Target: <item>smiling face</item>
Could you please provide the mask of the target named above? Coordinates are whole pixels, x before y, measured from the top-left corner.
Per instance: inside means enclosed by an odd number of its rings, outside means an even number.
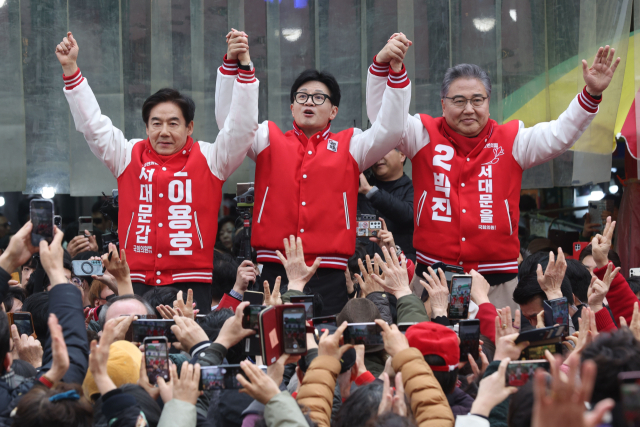
[[[176,104],[169,102],[165,102],[157,105],[150,111],[149,120],[146,127],[146,131],[153,149],[160,155],[171,155],[181,150],[186,144],[187,137],[191,135],[193,131],[193,121],[187,125],[181,110]]]
[[[320,131],[326,127],[329,121],[334,119],[339,109],[328,99],[321,105],[315,105],[310,96],[303,105],[294,100],[293,104],[291,104],[291,111],[296,124],[308,137]],[[300,86],[296,91],[312,94],[323,94],[331,96],[328,88],[325,84],[318,81],[309,81]]]
[[[454,106],[452,100],[447,98],[453,98],[457,96],[461,96],[470,99],[478,96],[487,97],[486,89],[480,80],[473,78],[458,78],[451,83],[446,98],[441,100],[442,107],[444,116],[448,125],[456,132],[467,137],[472,137],[478,135],[485,126],[489,118],[489,99],[486,99],[480,107],[473,107],[469,101],[463,108]]]

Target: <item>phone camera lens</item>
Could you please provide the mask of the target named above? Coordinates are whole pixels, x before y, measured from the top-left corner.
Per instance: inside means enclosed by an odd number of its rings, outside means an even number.
[[[83,262],[81,265],[81,271],[87,275],[91,275],[93,271],[93,267],[91,263],[89,262]]]

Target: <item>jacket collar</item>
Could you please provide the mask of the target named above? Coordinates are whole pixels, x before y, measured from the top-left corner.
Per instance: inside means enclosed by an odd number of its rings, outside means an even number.
[[[144,141],[148,156],[159,164],[165,164],[173,160],[188,157],[193,147],[195,141],[189,135],[183,148],[179,151],[171,155],[161,155],[156,152],[151,145],[149,138]]]
[[[329,139],[330,134],[331,122],[329,122],[325,128],[321,131],[315,134],[311,137],[311,141],[316,144],[320,141],[325,141]],[[306,144],[308,140],[305,134],[294,121],[293,124],[293,130],[296,135],[301,143]]]

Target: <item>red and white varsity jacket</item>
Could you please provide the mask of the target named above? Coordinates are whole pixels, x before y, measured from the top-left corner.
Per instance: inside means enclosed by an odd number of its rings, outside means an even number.
[[[295,124],[292,130],[283,133],[273,122],[266,121],[260,124],[248,156],[256,162],[255,201],[252,227],[252,246],[256,249],[258,262],[280,262],[274,251],[283,251],[283,239],[293,235],[302,238],[307,263],[311,265],[317,256],[322,258],[321,267],[346,270],[348,258],[355,252],[356,228],[356,211],[360,172],[371,166],[395,147],[400,139],[407,120],[410,100],[410,84],[404,68],[400,73],[391,73],[385,81],[390,89],[385,91],[381,104],[379,120],[367,131],[353,128],[333,133],[329,124],[326,128],[309,139]],[[231,88],[237,75],[237,63],[225,59],[217,74],[215,111],[218,123],[224,123],[229,112]]]
[[[474,269],[483,274],[500,273],[517,273],[519,248],[518,233],[519,201],[523,171],[557,157],[572,146],[587,128],[597,112],[599,102],[583,89],[557,120],[538,124],[526,129],[521,121],[514,121],[501,125],[490,119],[487,126],[491,126],[488,136],[465,157],[443,129],[444,117],[435,118],[420,114],[408,118],[405,132],[398,148],[412,161],[414,192],[414,245],[419,263],[430,265],[439,261],[463,266],[466,272]],[[367,86],[367,112],[372,123],[376,120],[385,88],[386,76],[381,72],[383,64],[375,64],[369,70]]]
[[[239,79],[232,89],[230,113],[214,144],[188,139],[183,149],[171,156],[160,156],[153,150],[148,139],[127,140],[119,129],[115,128],[109,118],[102,115],[97,101],[88,83],[79,72],[72,76],[63,76],[66,84],[65,93],[77,130],[83,133],[92,151],[111,171],[118,181],[119,199],[119,247],[126,250],[132,281],[158,286],[184,282],[212,282],[213,252],[217,231],[217,220],[223,183],[240,165],[255,137],[258,126],[258,83],[252,71],[244,74],[245,80]]]

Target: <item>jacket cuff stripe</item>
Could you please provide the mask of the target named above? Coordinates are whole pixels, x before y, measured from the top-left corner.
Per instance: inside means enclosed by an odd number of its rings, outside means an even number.
[[[381,77],[387,77],[389,73],[389,63],[384,63],[376,61],[376,56],[374,56],[373,62],[369,69],[369,70],[373,75]]]
[[[598,105],[602,100],[602,98],[598,99],[593,98],[590,94],[588,94],[586,90],[586,85],[582,92],[578,94],[578,101],[581,106],[585,110],[590,113],[596,113],[598,110]]]
[[[226,54],[225,55],[223,59],[223,64],[219,69],[222,74],[227,75],[237,75],[238,73],[238,61],[236,60],[228,60]]]
[[[403,66],[400,72],[395,72],[393,69],[389,68],[389,73],[387,85],[393,88],[403,88],[409,85],[409,79],[405,68],[403,63]]]
[[[239,69],[238,81],[241,83],[245,83],[247,84],[256,82],[255,73],[255,69],[250,71],[246,71],[241,69]]]
[[[84,79],[79,68],[78,69],[72,76],[68,76],[68,77],[63,74],[63,80],[65,84],[65,89],[67,90],[71,90],[80,84]]]

